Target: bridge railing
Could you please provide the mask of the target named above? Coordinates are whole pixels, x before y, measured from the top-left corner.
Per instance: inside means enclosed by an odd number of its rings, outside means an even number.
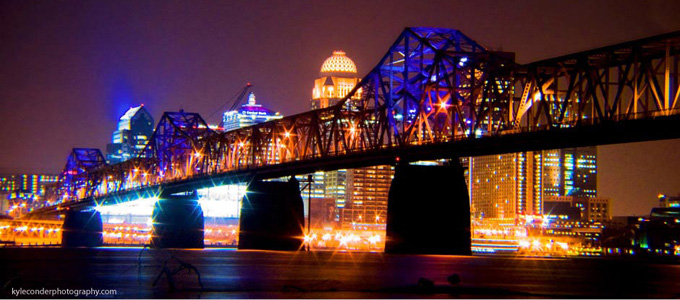
[[[87,172],[86,179],[69,187],[75,191],[63,199],[71,200],[100,196],[239,170],[254,170],[269,165],[349,155],[356,153],[396,149],[527,132],[552,130],[678,114],[679,74],[680,33],[674,33],[525,65],[515,64],[513,54],[488,51],[456,30],[431,28],[406,28],[372,71],[337,105],[223,133],[212,132],[198,115],[184,112],[165,114],[142,157],[112,166],[102,166]]]

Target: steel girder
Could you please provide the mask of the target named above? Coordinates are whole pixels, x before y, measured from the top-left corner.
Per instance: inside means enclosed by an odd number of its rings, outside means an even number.
[[[680,32],[655,37],[523,65],[514,63],[514,54],[489,51],[456,30],[433,28],[406,28],[380,61],[342,101],[334,106],[223,133],[214,133],[196,113],[165,113],[148,145],[139,158],[88,172],[94,179],[88,181],[87,196],[99,196],[190,179],[242,170],[256,171],[265,166],[380,151],[448,144],[522,132],[555,130],[595,124],[678,114],[676,104],[680,95],[678,69],[680,46]]]
[[[374,145],[391,145],[401,147],[426,143],[443,142],[467,138],[483,132],[496,131],[504,127],[509,121],[503,113],[511,99],[511,72],[515,66],[514,55],[507,53],[490,52],[456,30],[428,28],[407,28],[379,63],[360,84],[366,94],[361,101],[353,101],[353,110],[371,113],[370,119],[378,122],[371,133]]]
[[[95,197],[117,192],[136,189],[152,185],[158,185],[166,182],[179,180],[201,173],[205,166],[206,160],[202,150],[204,148],[202,141],[215,134],[198,114],[181,111],[179,112],[166,112],[159,121],[154,132],[139,157],[93,171],[95,177],[101,178],[98,185],[91,189],[87,197]]]
[[[516,70],[515,83],[517,87],[526,87],[522,97],[513,99],[513,107],[516,113],[513,117],[514,127],[534,130],[542,128],[560,128],[607,122],[612,122],[678,114],[677,105],[680,96],[678,67],[680,60],[680,31],[658,36],[536,62],[520,67]]]
[[[199,171],[201,167],[202,155],[200,141],[210,136],[215,134],[198,113],[179,112],[168,112],[164,113],[153,134],[140,156],[140,157],[154,160],[157,164],[155,172],[160,176],[170,179],[192,175],[194,171]]]
[[[93,172],[107,165],[104,157],[99,149],[87,148],[73,148],[69,155],[65,166],[59,176],[57,192],[59,197],[52,200],[61,201],[68,201],[81,198],[91,193],[91,189],[99,185],[101,178]]]

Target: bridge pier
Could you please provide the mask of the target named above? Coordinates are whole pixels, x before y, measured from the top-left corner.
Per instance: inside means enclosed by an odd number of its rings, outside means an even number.
[[[172,194],[162,194],[156,202],[152,213],[153,227],[153,232],[151,242],[152,247],[161,248],[204,248],[204,217],[202,209],[198,202],[198,196],[196,190],[190,193],[182,195]]]
[[[440,166],[398,165],[389,191],[385,253],[471,255],[470,210],[469,197],[462,168],[457,159],[452,159],[452,165]]]
[[[299,182],[293,178],[290,182],[274,182],[252,181],[248,187],[241,209],[239,238],[238,249],[283,250],[295,251],[302,248],[304,220],[303,204],[299,189]]]
[[[65,215],[62,230],[62,247],[66,248],[85,247],[97,247],[103,245],[103,225],[100,212],[93,210],[82,211],[68,210]]]

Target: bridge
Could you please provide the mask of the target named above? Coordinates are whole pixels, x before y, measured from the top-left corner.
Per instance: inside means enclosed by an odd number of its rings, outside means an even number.
[[[343,100],[336,105],[228,132],[213,132],[199,114],[181,111],[164,113],[146,147],[139,157],[114,165],[107,165],[98,149],[74,149],[69,157],[58,184],[49,191],[51,206],[36,210],[30,216],[77,211],[134,200],[141,196],[189,200],[196,189],[238,182],[260,182],[264,179],[328,170],[386,164],[398,164],[395,180],[401,185],[392,184],[388,214],[388,237],[396,241],[415,239],[399,229],[406,222],[400,214],[403,198],[413,194],[406,188],[439,181],[444,184],[456,182],[446,196],[456,205],[437,203],[435,207],[468,211],[459,215],[462,221],[454,226],[463,240],[466,220],[469,229],[469,202],[461,169],[455,162],[444,171],[425,172],[406,164],[411,161],[547,149],[674,138],[680,137],[679,76],[680,31],[526,64],[516,64],[513,53],[491,51],[455,29],[405,28],[378,63]],[[291,199],[293,220],[299,220],[296,195],[276,196]],[[451,252],[456,247],[448,245],[445,250],[411,250],[417,252]],[[439,196],[433,191],[419,191],[420,198]],[[393,249],[412,249],[414,242],[404,242]],[[271,189],[262,187],[262,194],[273,193]]]

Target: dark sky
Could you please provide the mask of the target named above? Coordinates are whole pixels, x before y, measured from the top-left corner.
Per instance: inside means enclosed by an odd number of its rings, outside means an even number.
[[[247,83],[252,81],[259,102],[286,115],[307,111],[312,85],[323,61],[336,49],[342,49],[355,61],[362,76],[375,65],[405,26],[425,26],[455,28],[488,48],[516,52],[518,62],[524,63],[680,29],[680,1],[369,1],[4,1],[0,4],[0,172],[35,172],[58,173],[72,147],[91,147],[104,149],[119,116],[129,107],[144,103],[157,120],[164,111],[183,109],[199,113],[215,124],[221,113],[215,111]],[[656,204],[656,193],[680,193],[680,140],[600,147],[599,195],[614,198],[614,214],[645,214]]]

